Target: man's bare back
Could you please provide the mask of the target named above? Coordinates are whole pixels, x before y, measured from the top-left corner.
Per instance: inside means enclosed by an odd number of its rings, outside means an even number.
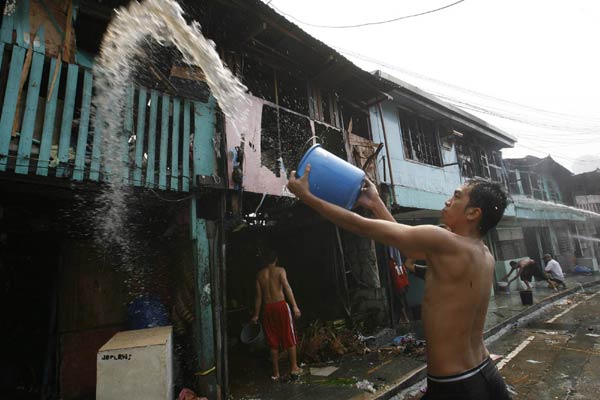
[[[262,268],[257,275],[257,284],[260,285],[262,295],[262,299],[265,304],[281,301],[285,299],[284,294],[282,280],[282,275],[285,271],[284,269],[278,266]]]
[[[493,281],[494,260],[487,247],[479,240],[475,240],[448,233],[453,236],[451,240],[455,243],[456,248],[455,252],[428,255],[427,260],[429,265],[422,308],[422,317],[427,341],[428,355],[428,372],[433,375],[444,376],[456,374],[479,365],[489,354],[483,342],[483,328]]]
[[[274,263],[266,266],[258,272],[256,279],[256,297],[255,312],[252,318],[254,321],[258,321],[258,314],[260,310],[260,303],[269,304],[283,301],[287,298],[292,307],[292,310],[295,318],[299,318],[301,314],[296,302],[293,292],[287,278],[287,274],[284,268],[277,266]]]

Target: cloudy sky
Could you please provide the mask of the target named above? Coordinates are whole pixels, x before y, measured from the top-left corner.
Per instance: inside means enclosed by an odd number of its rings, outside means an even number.
[[[504,151],[505,157],[519,157],[529,154],[543,157],[549,154],[567,168],[582,172],[575,160],[583,158],[586,170],[600,165],[600,0],[403,0],[398,1],[382,0],[359,1],[355,0],[263,0],[313,36],[332,46],[365,70],[380,69],[465,108],[519,138],[516,148]],[[344,26],[383,21],[436,9],[455,3],[448,8],[427,14],[394,22],[351,28],[338,28]],[[335,26],[329,28],[310,25]]]

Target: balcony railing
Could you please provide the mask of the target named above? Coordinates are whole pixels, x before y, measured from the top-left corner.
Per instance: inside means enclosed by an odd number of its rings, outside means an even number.
[[[94,79],[90,69],[74,64],[69,64],[20,46],[0,43],[0,98],[1,102],[0,127],[0,172],[28,175],[50,176],[78,181],[101,181],[109,179],[111,172],[104,161],[102,132],[94,130],[92,96],[94,89]],[[213,99],[205,103],[172,96],[142,87],[131,86],[126,102],[122,154],[118,155],[123,162],[124,178],[127,184],[174,191],[188,191],[193,181],[193,177],[214,166],[213,138],[215,129],[215,105]]]

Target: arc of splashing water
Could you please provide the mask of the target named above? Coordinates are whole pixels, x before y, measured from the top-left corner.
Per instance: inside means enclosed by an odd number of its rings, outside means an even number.
[[[103,139],[103,156],[105,167],[114,178],[109,179],[107,190],[100,196],[101,208],[97,213],[101,230],[101,240],[111,241],[127,251],[129,245],[122,235],[126,232],[127,198],[126,188],[118,177],[123,176],[124,166],[119,151],[122,141],[125,103],[127,98],[127,91],[131,89],[132,74],[136,58],[142,57],[141,44],[150,37],[160,44],[172,43],[182,54],[185,62],[201,68],[205,74],[208,85],[224,114],[234,124],[245,117],[247,102],[245,95],[246,87],[223,65],[212,41],[203,37],[198,22],[186,23],[180,4],[172,0],[147,0],[141,3],[133,0],[128,7],[117,10],[115,18],[111,21],[103,38],[100,54],[97,58],[93,71],[95,79],[96,93],[93,99],[96,115],[94,121],[96,132],[102,131]]]

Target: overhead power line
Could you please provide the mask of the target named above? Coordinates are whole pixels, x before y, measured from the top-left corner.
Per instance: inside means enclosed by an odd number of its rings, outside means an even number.
[[[433,13],[449,8],[465,1],[466,0],[460,0],[453,3],[434,9],[423,12],[418,13],[394,18],[386,20],[347,25],[322,25],[306,22],[299,19],[289,14],[282,11],[273,5],[270,6],[281,14],[286,16],[292,19],[301,24],[312,27],[318,28],[337,29],[341,29],[356,28],[377,25],[385,24],[395,22],[402,20],[421,16]]]

